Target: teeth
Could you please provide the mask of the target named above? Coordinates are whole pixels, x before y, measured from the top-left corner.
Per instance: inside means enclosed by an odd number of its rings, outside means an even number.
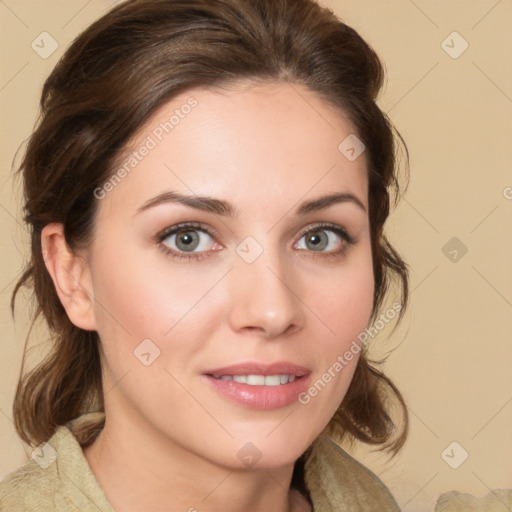
[[[232,380],[236,382],[256,386],[277,386],[289,383],[294,382],[295,378],[295,375],[273,375],[267,376],[251,374],[252,375],[223,375],[215,378],[228,381]]]
[[[250,385],[258,385],[260,386],[265,385],[266,380],[265,376],[261,375],[248,375],[246,379],[246,383]]]
[[[276,375],[272,376],[266,376],[264,379],[264,385],[269,386],[278,386],[281,384],[279,375]]]

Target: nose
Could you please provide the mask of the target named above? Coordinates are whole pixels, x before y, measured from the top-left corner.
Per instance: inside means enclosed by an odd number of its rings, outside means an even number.
[[[232,329],[236,332],[243,332],[254,333],[269,339],[291,334],[302,328],[304,323],[304,304],[300,297],[299,283],[294,278],[290,268],[285,272],[284,263],[277,257],[269,257],[265,251],[256,261],[249,263],[238,257],[230,276],[230,302],[229,321]]]

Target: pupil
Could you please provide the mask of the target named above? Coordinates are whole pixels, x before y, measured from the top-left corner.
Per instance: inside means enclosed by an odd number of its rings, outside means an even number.
[[[322,249],[326,247],[328,243],[324,240],[322,240],[321,232],[317,232],[316,234],[311,234],[308,238],[308,242],[317,248],[321,248]]]
[[[190,250],[195,248],[199,240],[197,233],[190,231],[182,234],[178,237],[176,242],[178,247],[181,249]]]

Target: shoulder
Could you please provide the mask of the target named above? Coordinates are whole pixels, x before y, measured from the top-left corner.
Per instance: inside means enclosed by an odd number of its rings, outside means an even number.
[[[55,435],[48,443],[44,443],[34,451],[33,458],[27,463],[7,476],[0,484],[0,510],[21,510],[61,510],[57,507],[61,501],[63,506],[69,506],[69,510],[74,510],[61,493],[60,479],[57,470],[56,458],[57,453],[53,445],[55,441]]]
[[[316,509],[320,512],[334,510],[347,510],[347,512],[399,512],[399,507],[388,489],[377,476],[326,436],[322,436],[315,441],[305,465],[305,481]]]
[[[60,426],[47,443],[42,443],[34,452],[30,461],[26,464],[8,475],[0,484],[0,511],[17,511],[74,512],[99,511],[112,512],[113,510],[95,479],[84,455],[81,446],[71,430],[65,426]]]
[[[440,495],[435,506],[435,512],[492,512],[500,510],[512,510],[512,489],[495,489],[490,491],[487,495],[480,497],[476,497],[470,494],[461,492],[454,490],[446,492]]]

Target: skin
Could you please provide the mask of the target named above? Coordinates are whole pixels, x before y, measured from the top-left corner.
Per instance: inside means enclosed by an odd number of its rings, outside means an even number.
[[[365,154],[350,162],[337,147],[354,130],[350,123],[329,105],[303,86],[281,83],[239,83],[224,89],[197,89],[181,94],[159,109],[127,147],[133,150],[192,95],[198,105],[118,184],[99,201],[92,242],[84,252],[73,254],[67,249],[59,223],[45,226],[42,239],[46,263],[68,315],[75,325],[98,332],[101,340],[106,420],[102,433],[84,453],[97,479],[117,512],[136,510],[265,511],[310,510],[303,499],[289,488],[294,462],[324,429],[347,391],[357,360],[357,355],[307,406],[298,402],[273,410],[253,410],[226,399],[204,382],[203,371],[245,361],[289,361],[310,368],[312,383],[319,379],[369,323],[374,289],[368,213],[368,186]],[[200,231],[202,259],[174,259],[162,250],[162,245],[179,252],[176,236],[157,242],[158,232],[182,222],[196,222],[217,233],[212,237]],[[227,200],[236,208],[239,216],[231,218],[174,203],[161,204],[137,214],[139,206],[166,190]],[[352,202],[339,203],[301,217],[294,212],[299,203],[333,193],[350,192],[360,200],[366,211]],[[319,250],[303,235],[320,222],[328,222],[343,228],[357,240],[352,246],[332,231],[321,232],[329,246]],[[253,263],[247,263],[235,250],[248,235],[254,238],[264,251]],[[143,339],[150,339],[160,350],[160,356],[146,367],[133,354]],[[257,447],[262,458],[247,468],[236,455],[248,441]],[[345,246],[345,254],[326,256]]]

